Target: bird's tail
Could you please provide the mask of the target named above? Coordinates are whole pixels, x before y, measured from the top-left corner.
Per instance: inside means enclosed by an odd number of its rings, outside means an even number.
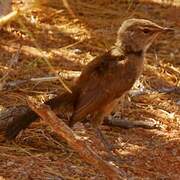
[[[19,133],[22,130],[26,128],[33,122],[38,118],[38,115],[34,112],[27,106],[25,106],[23,107],[24,111],[23,112],[17,113],[22,107],[16,107],[14,110],[13,108],[12,111],[16,112],[11,114],[11,108],[9,111],[8,109],[7,115],[10,114],[8,118],[7,116],[6,123],[6,124],[2,130],[3,126],[1,126],[2,133],[4,130],[4,134],[5,138],[10,140],[15,138]],[[1,121],[1,116],[0,119]]]
[[[0,113],[0,135],[5,137],[7,139],[13,139],[18,135],[21,130],[25,129],[33,122],[37,119],[38,119],[39,116],[27,106],[18,106],[20,107],[11,108],[6,111],[2,113]],[[45,104],[49,105],[52,109],[55,109],[59,107],[60,106],[66,106],[69,104],[73,104],[74,97],[73,95],[69,93],[65,93],[65,94],[56,97],[45,102]]]

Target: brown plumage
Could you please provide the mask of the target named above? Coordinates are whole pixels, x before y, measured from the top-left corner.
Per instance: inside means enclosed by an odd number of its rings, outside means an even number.
[[[142,19],[129,19],[124,22],[118,31],[117,40],[114,46],[107,52],[101,56],[96,58],[86,66],[78,80],[75,85],[72,89],[72,94],[68,93],[68,92],[60,96],[46,102],[45,103],[51,106],[51,108],[56,110],[62,107],[66,108],[71,107],[72,116],[70,118],[70,124],[71,126],[78,121],[83,121],[90,114],[90,120],[93,126],[96,128],[101,124],[105,116],[109,114],[116,103],[120,97],[132,87],[134,83],[141,73],[143,69],[144,59],[144,55],[148,48],[159,33],[163,32],[167,32],[169,29],[160,26],[150,21]],[[11,139],[15,137],[21,130],[27,127],[34,121],[39,117],[27,107],[27,111],[22,115],[15,117],[13,121],[10,122],[6,130],[6,134],[7,138]]]

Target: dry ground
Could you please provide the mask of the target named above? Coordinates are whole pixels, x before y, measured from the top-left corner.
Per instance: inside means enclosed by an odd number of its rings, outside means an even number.
[[[167,91],[180,85],[180,7],[178,1],[173,4],[169,1],[165,4],[152,3],[147,0],[140,2],[136,1],[108,0],[79,0],[69,1],[69,6],[57,0],[53,0],[48,6],[36,7],[32,11],[27,13],[9,26],[0,31],[0,78],[5,77],[6,83],[11,81],[24,80],[34,77],[43,77],[52,75],[53,73],[45,60],[48,59],[56,71],[69,70],[76,70],[80,71],[84,65],[98,55],[102,53],[112,45],[116,37],[116,32],[122,21],[130,17],[145,18],[152,20],[162,25],[175,28],[175,34],[161,37],[154,44],[147,54],[147,64],[141,77],[140,81],[145,90],[149,90],[147,94],[127,98],[123,106],[123,112],[120,105],[117,109],[124,116],[134,120],[142,120],[152,119],[161,124],[163,128],[159,130],[154,130],[134,129],[128,130],[117,128],[102,126],[103,131],[112,144],[118,145],[114,153],[121,163],[115,164],[120,167],[128,179],[169,179],[176,180],[180,179],[180,135],[179,131],[180,119],[180,99],[179,90],[168,92]],[[49,180],[68,179],[106,179],[103,175],[99,173],[91,166],[83,162],[79,157],[63,140],[59,138],[42,121],[35,123],[28,129],[21,133],[14,142],[0,143],[0,176],[11,180],[16,179],[20,180],[33,179]],[[29,81],[0,91],[0,106],[5,107],[19,105],[25,103],[25,95],[32,95],[40,100],[42,100],[50,94],[54,94],[65,91],[59,81],[41,82],[31,82]],[[95,136],[93,130],[89,127],[84,128],[79,124],[75,127],[75,132],[86,138],[91,145],[102,157],[107,158],[103,151],[100,142],[94,141]],[[17,53],[19,45],[22,46],[18,60],[11,65],[12,56]],[[16,7],[22,6],[21,1],[14,1]],[[68,86],[73,82],[67,81]]]

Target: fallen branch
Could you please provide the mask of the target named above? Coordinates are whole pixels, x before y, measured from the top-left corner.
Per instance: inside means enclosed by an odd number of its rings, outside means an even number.
[[[148,120],[149,121],[139,120],[135,121],[127,119],[126,117],[126,119],[122,119],[119,117],[111,117],[113,118],[107,117],[109,118],[105,118],[104,123],[105,125],[118,127],[126,129],[136,128],[153,129],[163,129],[163,126],[160,124],[156,122],[151,120],[152,121]]]
[[[31,82],[39,82],[37,83],[52,81],[57,81],[59,78],[59,76],[48,76],[44,77],[40,77],[27,79],[22,80],[18,80],[6,82],[3,86],[1,84],[0,91],[2,90],[6,90],[10,88],[16,88],[18,86]],[[80,75],[80,71],[66,71],[62,72],[59,72],[59,74],[63,79],[64,80],[70,81],[75,79],[79,77]]]
[[[112,180],[121,179],[120,173],[118,169],[107,162],[105,161],[100,157],[92,150],[88,144],[87,144],[82,140],[80,140],[80,137],[75,134],[74,133],[71,128],[68,127],[62,120],[58,118],[54,112],[46,105],[42,104],[43,105],[38,105],[33,102],[31,101],[33,100],[28,100],[28,103],[32,110],[36,112],[52,129],[60,136],[66,140],[70,147],[71,147],[77,152],[78,152],[82,159],[88,163],[92,165],[102,173],[109,179]]]
[[[15,19],[20,15],[20,11],[14,11],[10,13],[5,16],[1,17],[0,20],[0,27],[4,26],[4,25],[9,23]]]

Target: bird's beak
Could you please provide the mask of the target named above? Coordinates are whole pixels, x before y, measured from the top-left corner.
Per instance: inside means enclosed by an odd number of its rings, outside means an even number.
[[[170,34],[174,34],[174,32],[175,32],[173,28],[168,28],[160,27],[154,30],[154,31],[156,35],[165,34],[168,34],[166,33]],[[156,36],[156,37],[157,37],[158,36]]]
[[[162,28],[160,31],[160,32],[165,33],[174,33],[174,29],[172,28]]]

